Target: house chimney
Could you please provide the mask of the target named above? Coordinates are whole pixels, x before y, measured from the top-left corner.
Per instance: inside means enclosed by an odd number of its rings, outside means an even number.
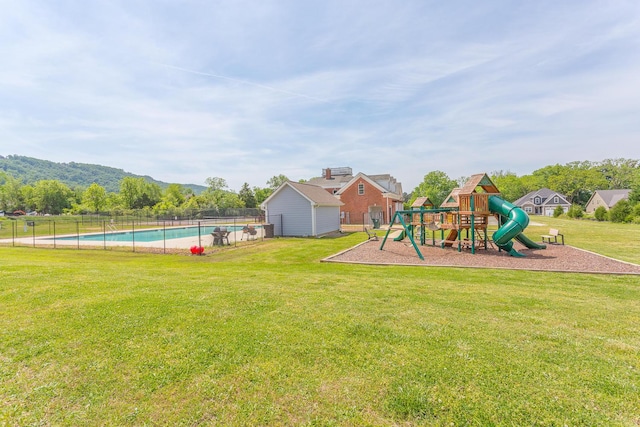
[[[331,168],[328,168],[324,169],[324,175],[326,180],[328,180],[332,179],[331,172]]]

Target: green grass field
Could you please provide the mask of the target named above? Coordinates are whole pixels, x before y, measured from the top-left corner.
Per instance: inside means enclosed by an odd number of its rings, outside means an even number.
[[[163,255],[97,250],[44,249],[0,247],[0,425],[401,425],[500,425],[639,426],[640,418],[640,277],[510,271],[350,265],[322,263],[318,260],[366,239],[364,232],[333,239],[274,239],[205,256]],[[640,226],[531,217],[545,226],[530,226],[527,235],[536,240],[552,226],[560,228],[570,244],[636,263],[640,262]]]

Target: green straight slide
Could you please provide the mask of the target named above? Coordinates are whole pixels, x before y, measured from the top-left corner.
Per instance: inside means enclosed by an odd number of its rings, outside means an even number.
[[[506,251],[512,256],[522,257],[523,255],[513,248],[513,239],[517,240],[528,248],[539,249],[544,249],[546,245],[541,245],[532,241],[522,234],[522,233],[529,223],[529,218],[525,211],[497,196],[489,196],[489,211],[498,214],[507,220],[503,224],[492,236],[493,240],[499,248]]]

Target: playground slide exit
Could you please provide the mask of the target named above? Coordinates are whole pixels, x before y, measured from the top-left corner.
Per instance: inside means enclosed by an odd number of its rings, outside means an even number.
[[[513,244],[512,240],[515,239],[529,248],[544,249],[545,245],[540,245],[532,241],[522,234],[522,233],[529,223],[529,218],[525,211],[497,196],[489,196],[489,208],[490,212],[499,214],[508,220],[494,233],[492,237],[497,246],[506,251],[512,256],[522,257],[523,255],[513,248]]]

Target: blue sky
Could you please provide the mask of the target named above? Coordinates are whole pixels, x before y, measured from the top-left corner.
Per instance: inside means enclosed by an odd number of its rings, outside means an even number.
[[[0,0],[0,155],[18,154],[59,162],[97,163],[170,182],[203,184],[207,177],[223,177],[234,191],[245,182],[262,188],[271,176],[283,174],[296,181],[320,175],[322,168],[346,166],[367,174],[392,173],[409,193],[429,171],[442,170],[452,178],[506,169],[523,176],[549,164],[582,160],[599,161],[609,158],[640,158],[640,3],[636,1],[370,1],[215,1],[111,0],[69,1]]]

